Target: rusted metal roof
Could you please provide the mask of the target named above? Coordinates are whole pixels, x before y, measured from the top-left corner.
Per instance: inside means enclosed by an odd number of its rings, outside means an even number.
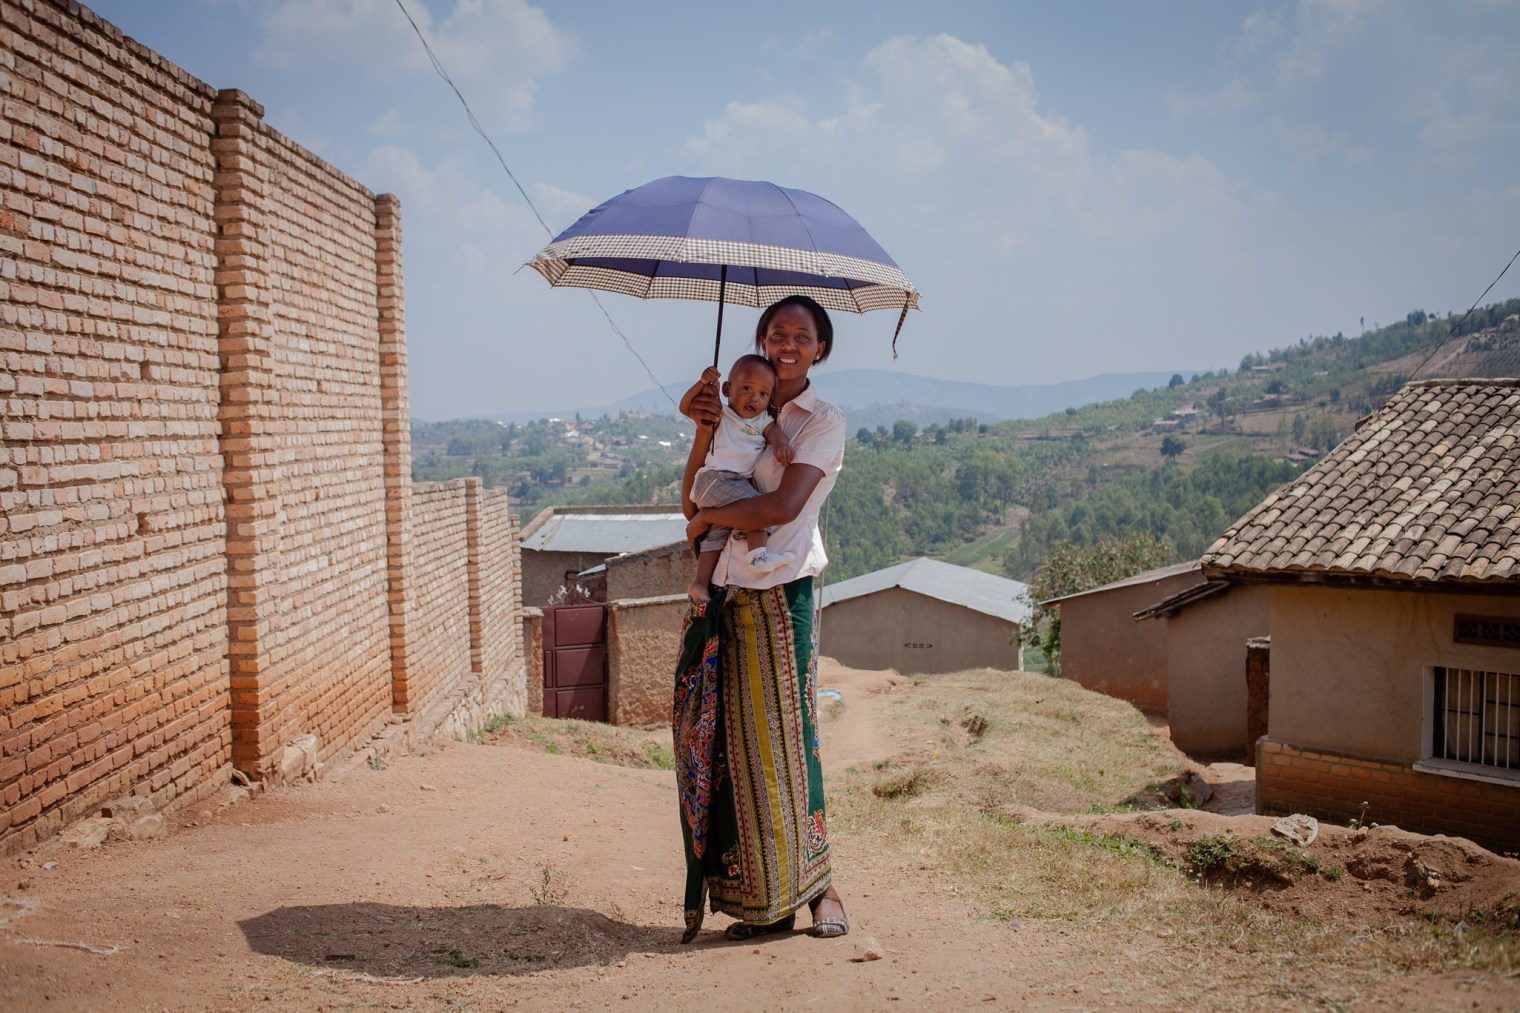
[[[1315,466],[1274,493],[1234,524],[1200,559],[1207,575],[1301,579],[1357,578],[1387,581],[1497,584],[1520,580],[1520,379],[1460,379],[1411,382]]]
[[[667,513],[561,513],[547,517],[540,526],[523,538],[522,549],[535,551],[593,553],[612,556],[684,542],[687,520],[678,510]]]
[[[1024,583],[969,568],[921,557],[907,562],[826,586],[821,597],[823,606],[893,588],[900,588],[1022,625],[1030,619],[1030,608],[1017,598],[1028,590]]]

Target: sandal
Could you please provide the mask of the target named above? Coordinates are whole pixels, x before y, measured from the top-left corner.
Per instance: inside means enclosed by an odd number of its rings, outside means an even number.
[[[749,923],[740,921],[729,925],[724,932],[724,938],[737,942],[771,934],[791,931],[795,924],[795,912],[775,922],[764,924]]]
[[[840,914],[836,916],[819,917],[815,914],[813,922],[806,931],[807,935],[817,938],[835,938],[843,936],[849,932],[850,924],[841,899],[836,897],[821,897],[817,903],[821,905],[824,900],[832,900],[839,905]]]

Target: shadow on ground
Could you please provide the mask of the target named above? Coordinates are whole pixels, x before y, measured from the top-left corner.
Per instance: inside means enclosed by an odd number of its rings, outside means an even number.
[[[590,910],[551,905],[516,908],[490,904],[441,908],[359,903],[282,907],[238,923],[252,951],[311,966],[342,969],[376,977],[454,977],[478,974],[521,975],[546,969],[615,964],[632,953],[668,950],[679,946],[680,928],[631,925]]]

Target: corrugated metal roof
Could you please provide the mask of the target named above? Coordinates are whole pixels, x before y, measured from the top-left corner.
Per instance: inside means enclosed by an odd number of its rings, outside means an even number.
[[[1201,571],[1201,563],[1197,560],[1191,560],[1144,572],[1099,586],[1047,600],[1041,604],[1049,605],[1080,597],[1107,592],[1127,587],[1161,581],[1177,575],[1193,571]]]
[[[1016,599],[1028,589],[1024,583],[969,568],[921,557],[907,562],[826,586],[823,593],[823,606],[897,587],[1023,625],[1030,618],[1030,608]]]
[[[680,512],[667,513],[591,514],[560,514],[549,517],[541,527],[523,540],[522,549],[538,551],[596,553],[610,556],[684,542],[687,520]]]

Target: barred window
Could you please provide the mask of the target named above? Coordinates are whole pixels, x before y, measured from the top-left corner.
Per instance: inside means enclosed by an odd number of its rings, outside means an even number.
[[[1433,758],[1459,761],[1493,767],[1506,771],[1520,770],[1520,674],[1438,667],[1435,671],[1435,710]]]

